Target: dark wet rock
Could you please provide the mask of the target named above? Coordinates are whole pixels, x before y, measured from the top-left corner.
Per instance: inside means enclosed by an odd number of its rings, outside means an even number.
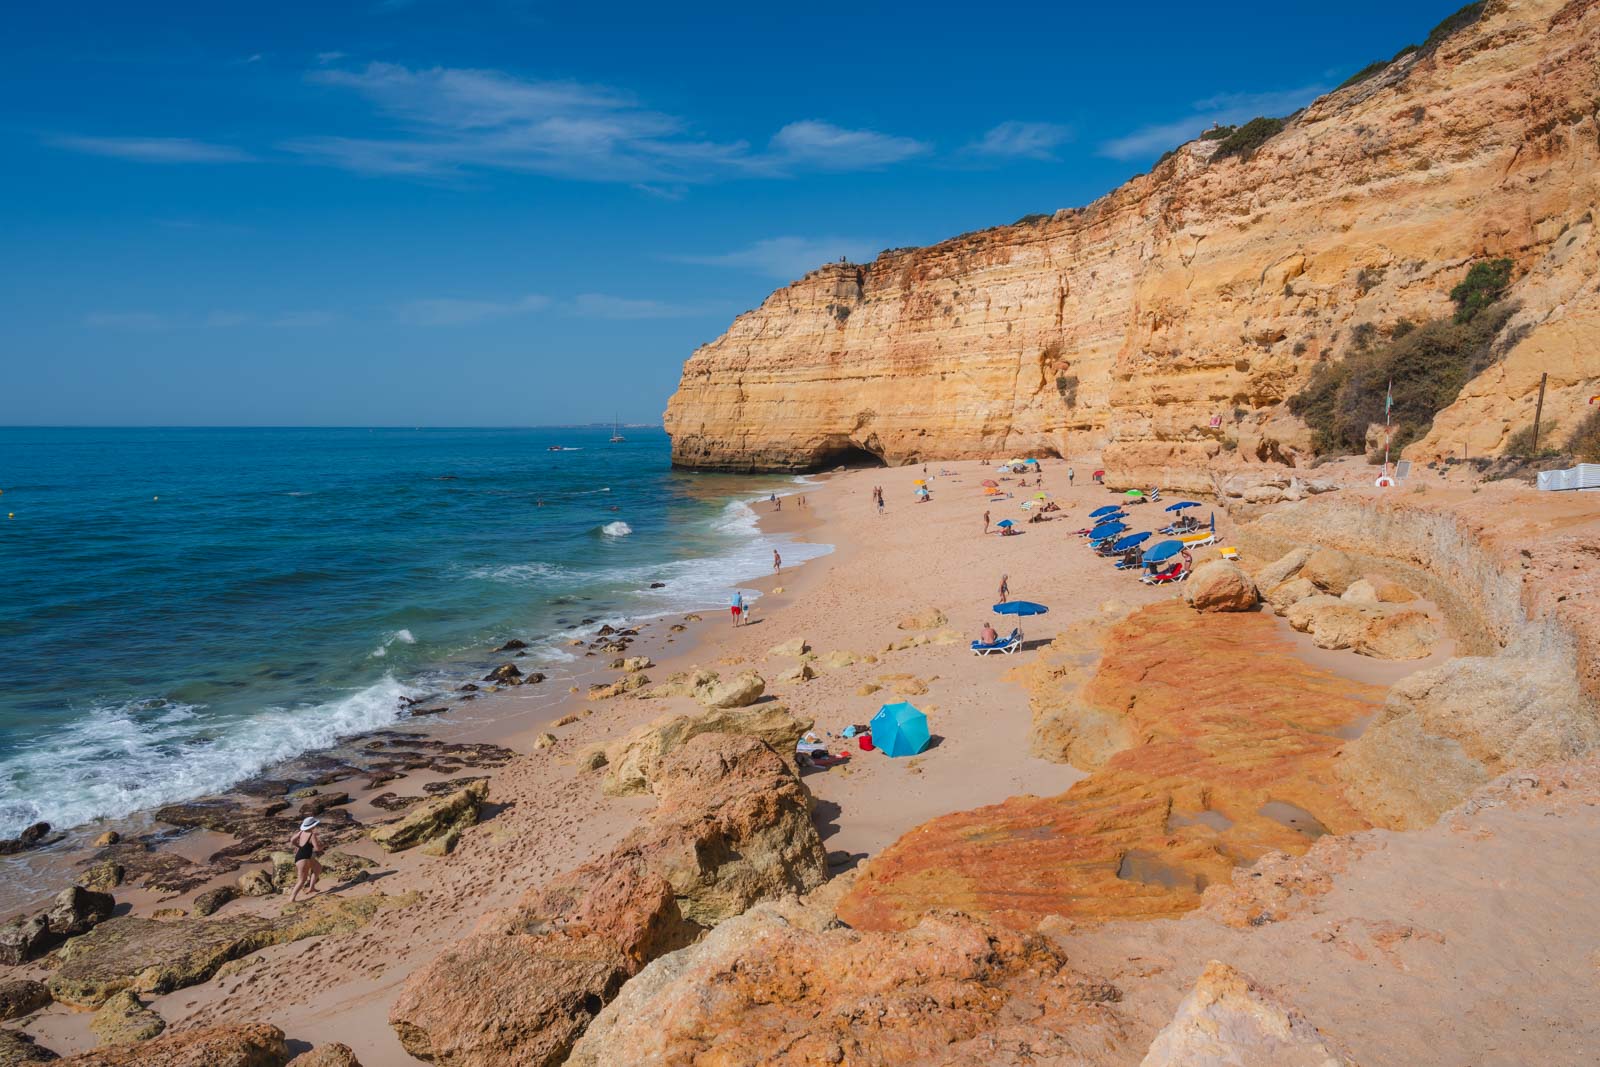
[[[91,868],[107,862],[121,866],[123,884],[135,885],[165,893],[182,893],[192,891],[218,875],[227,873],[237,867],[237,861],[218,865],[201,865],[158,847],[161,839],[152,836],[119,843],[101,850],[89,858]]]
[[[486,776],[473,776],[428,783],[423,786],[424,791],[431,796],[443,795],[455,792],[477,782],[486,782],[490,779]]]
[[[41,914],[29,917],[20,918],[0,927],[0,964],[16,966],[40,957],[50,950],[57,941],[50,932],[46,919]]]
[[[320,794],[307,798],[305,802],[301,804],[298,810],[301,816],[319,816],[331,808],[350,803],[352,797],[346,792]]]
[[[60,1062],[56,1054],[48,1049],[35,1043],[35,1039],[30,1035],[20,1031],[8,1029],[0,1029],[0,1067],[8,1067],[33,1063]]]
[[[494,651],[499,652],[508,652],[522,650],[528,647],[527,642],[519,639],[511,639]]]
[[[18,839],[22,842],[25,847],[34,847],[43,841],[49,833],[51,825],[47,822],[38,822],[27,827],[18,835]]]
[[[526,675],[523,680],[523,684],[536,684],[546,680],[546,675],[542,672],[534,671]]]
[[[413,717],[419,717],[436,715],[445,713],[450,709],[446,706],[429,708],[412,708],[409,714]]]
[[[473,683],[466,683],[456,688],[456,692],[473,693],[479,692],[479,686]]]
[[[390,812],[402,811],[425,798],[418,796],[402,796],[389,792],[370,798],[369,803],[380,810]]]
[[[608,624],[601,626],[596,632],[598,636],[609,636],[616,633],[616,629]]]
[[[661,582],[653,582],[649,584],[649,588],[654,589],[665,588],[667,583]]]
[[[484,676],[484,681],[506,686],[512,686],[520,684],[522,673],[516,665],[508,662],[496,667]]]
[[[239,897],[240,891],[235,885],[222,885],[203,892],[195,897],[193,907],[195,915],[203,917],[212,915],[226,904]]]
[[[98,924],[110,918],[115,908],[114,898],[108,893],[98,892],[75,885],[62,890],[55,898],[45,917],[51,934],[62,939],[73,937],[86,933]]]
[[[41,982],[24,979],[15,979],[0,982],[0,1020],[8,1020],[23,1017],[41,1009],[49,1004],[52,999],[47,987]]]

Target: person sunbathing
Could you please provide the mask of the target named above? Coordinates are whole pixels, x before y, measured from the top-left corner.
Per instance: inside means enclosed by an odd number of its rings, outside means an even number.
[[[998,635],[991,623],[986,621],[982,628],[979,638],[980,643],[988,645],[992,645],[998,641]]]

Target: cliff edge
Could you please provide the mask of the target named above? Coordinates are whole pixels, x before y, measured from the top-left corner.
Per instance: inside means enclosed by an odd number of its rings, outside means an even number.
[[[1411,454],[1492,454],[1530,420],[1541,373],[1550,373],[1544,419],[1572,426],[1600,381],[1599,241],[1593,220],[1600,180],[1600,1],[1489,0],[1478,20],[1309,105],[1249,155],[1216,158],[1219,140],[1192,140],[1144,174],[1089,205],[965,235],[929,247],[886,251],[870,264],[830,264],[779,290],[690,357],[665,414],[676,466],[717,470],[811,470],[851,461],[896,465],[934,458],[1102,453],[1106,465],[1131,481],[1181,485],[1204,465],[1305,460],[1310,436],[1282,404],[1305,384],[1315,364],[1342,353],[1354,327],[1445,315],[1450,288],[1483,256],[1514,260],[1516,313],[1502,333],[1494,364],[1468,384]]]

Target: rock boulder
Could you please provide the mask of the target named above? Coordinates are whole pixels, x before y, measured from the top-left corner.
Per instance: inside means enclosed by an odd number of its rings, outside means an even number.
[[[602,784],[603,791],[610,795],[629,795],[653,792],[659,768],[694,737],[708,733],[735,734],[759,738],[780,752],[792,752],[799,737],[813,726],[812,720],[794,716],[782,705],[773,703],[751,708],[720,709],[685,715],[665,716],[637,729],[622,739],[603,747],[598,765],[607,768]]]
[[[130,991],[124,990],[110,997],[94,1014],[88,1026],[102,1045],[116,1045],[149,1040],[161,1034],[166,1028],[166,1023],[160,1016],[142,1003]]]
[[[726,709],[746,707],[756,702],[765,692],[765,681],[758,673],[747,671],[731,679],[717,679],[695,689],[694,698],[703,706],[713,709]]]
[[[363,1067],[352,1050],[346,1045],[335,1041],[317,1046],[310,1051],[304,1052],[290,1060],[285,1067]]]
[[[1270,589],[1295,577],[1315,550],[1308,546],[1298,546],[1275,561],[1264,566],[1255,575],[1256,584],[1263,589]]]
[[[1424,612],[1407,609],[1374,618],[1354,643],[1355,651],[1362,655],[1385,660],[1408,660],[1424,658],[1431,654],[1438,632],[1431,618]]]
[[[1158,1034],[1140,1067],[1354,1067],[1345,1055],[1335,1050],[1311,1023],[1238,970],[1214,960],[1204,970],[1191,993],[1180,1004],[1171,1022]]]
[[[906,614],[897,622],[897,628],[903,630],[933,630],[945,625],[949,622],[946,614],[939,608],[926,608]]]
[[[458,832],[477,823],[481,807],[487,795],[488,780],[479,780],[449,795],[422,803],[412,808],[397,822],[374,829],[369,836],[387,852],[403,851],[436,837],[442,837],[453,830]]]
[[[1200,563],[1187,582],[1184,591],[1185,600],[1195,609],[1202,612],[1230,612],[1255,610],[1259,600],[1257,586],[1246,572],[1231,560],[1216,559]]]
[[[1291,606],[1309,597],[1319,595],[1317,587],[1307,579],[1296,577],[1270,588],[1264,596],[1264,600],[1273,611],[1280,616],[1285,615]]]
[[[10,1020],[28,1015],[48,1005],[52,999],[48,989],[42,982],[25,979],[0,980],[0,1020]]]
[[[1334,549],[1323,548],[1311,553],[1298,573],[1313,582],[1319,589],[1336,596],[1340,595],[1354,582],[1362,577],[1357,565],[1344,553]]]

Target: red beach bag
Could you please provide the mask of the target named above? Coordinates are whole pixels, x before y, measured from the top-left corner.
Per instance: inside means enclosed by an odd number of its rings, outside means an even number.
[[[874,750],[871,734],[868,732],[858,734],[857,737],[859,748],[863,751],[870,751]]]

